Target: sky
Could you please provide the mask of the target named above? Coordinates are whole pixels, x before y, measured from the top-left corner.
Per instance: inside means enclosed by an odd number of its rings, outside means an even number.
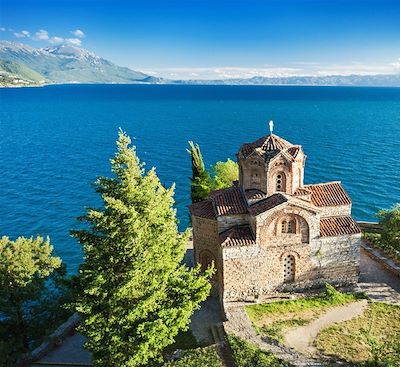
[[[192,0],[139,1],[103,0],[0,0],[0,39],[24,43],[36,47],[44,47],[65,43],[83,47],[119,65],[142,71],[148,74],[181,79],[213,79],[261,76],[384,74],[400,72],[400,0],[335,0],[263,0],[216,0],[212,1]]]

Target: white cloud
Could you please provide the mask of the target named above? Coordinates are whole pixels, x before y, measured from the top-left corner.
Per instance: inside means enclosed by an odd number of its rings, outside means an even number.
[[[75,46],[81,46],[82,42],[79,38],[69,38],[65,40],[67,43]]]
[[[44,40],[49,40],[49,36],[48,31],[42,29],[35,33],[35,34],[32,39],[39,41]]]
[[[84,32],[82,30],[78,29],[77,29],[73,31],[70,31],[70,33],[79,38],[84,38],[85,36]]]
[[[56,36],[52,36],[54,37],[51,37],[48,41],[53,44],[56,44],[64,42],[64,38]]]
[[[186,80],[191,79],[214,80],[222,79],[249,78],[260,76],[261,77],[288,77],[321,76],[344,75],[342,76],[357,75],[393,74],[400,72],[400,57],[396,62],[384,64],[369,64],[353,63],[341,65],[335,64],[331,65],[327,64],[311,63],[292,63],[298,67],[276,66],[270,65],[267,67],[257,67],[253,68],[247,67],[231,67],[233,66],[193,68],[188,67],[172,68],[157,68],[142,71],[147,74],[156,75],[169,79],[181,79]],[[286,65],[292,65],[291,62]]]
[[[25,30],[24,30],[20,32],[14,32],[14,35],[18,38],[23,38],[28,37],[29,39],[30,35],[30,32],[29,32]]]
[[[4,27],[0,27],[0,31],[2,32],[6,31],[6,28]]]

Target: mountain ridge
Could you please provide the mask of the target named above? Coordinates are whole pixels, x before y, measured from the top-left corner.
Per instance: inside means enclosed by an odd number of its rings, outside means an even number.
[[[83,48],[71,45],[60,45],[41,48],[36,48],[20,43],[0,40],[0,62],[13,63],[13,70],[26,70],[21,75],[9,73],[4,66],[0,71],[0,83],[5,86],[11,78],[10,85],[16,85],[13,81],[21,79],[23,86],[30,83],[37,84],[97,83],[130,84],[142,83],[151,84],[204,85],[244,85],[309,86],[365,86],[400,87],[400,73],[395,74],[353,75],[302,76],[272,77],[255,76],[251,78],[239,78],[204,80],[173,80],[150,75],[125,67],[119,66]],[[34,81],[26,78],[26,74],[37,75]],[[37,73],[44,80],[38,81]]]
[[[137,83],[149,78],[149,75],[123,67],[117,65],[93,53],[82,48],[70,45],[64,45],[42,48],[34,48],[25,44],[6,41],[0,41],[0,60],[16,63],[29,68],[42,75],[49,83]]]

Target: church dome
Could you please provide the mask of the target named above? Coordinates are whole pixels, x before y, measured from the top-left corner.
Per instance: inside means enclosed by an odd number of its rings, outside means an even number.
[[[254,142],[255,147],[259,147],[263,150],[266,151],[285,150],[293,146],[293,144],[274,134],[270,134],[268,135],[263,137]]]
[[[239,152],[245,157],[247,157],[255,151],[266,159],[270,159],[277,154],[282,151],[289,151],[289,152],[299,146],[294,145],[280,137],[274,134],[269,134],[251,143],[247,143],[243,144]]]

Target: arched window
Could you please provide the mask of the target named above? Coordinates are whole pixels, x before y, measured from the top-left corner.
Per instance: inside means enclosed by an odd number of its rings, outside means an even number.
[[[276,191],[279,192],[286,192],[286,177],[284,173],[283,172],[279,172],[276,176]]]
[[[295,220],[291,220],[287,221],[287,233],[296,233],[296,224]]]
[[[211,252],[207,250],[204,250],[200,252],[199,257],[199,262],[201,266],[201,270],[204,271],[213,264],[215,268],[216,266],[215,258]]]
[[[284,219],[281,223],[281,233],[286,234],[295,234],[296,232],[296,221],[293,219],[289,219],[291,220]]]
[[[294,256],[290,255],[287,255],[283,260],[283,268],[284,282],[286,283],[294,281],[295,275],[295,260]]]

